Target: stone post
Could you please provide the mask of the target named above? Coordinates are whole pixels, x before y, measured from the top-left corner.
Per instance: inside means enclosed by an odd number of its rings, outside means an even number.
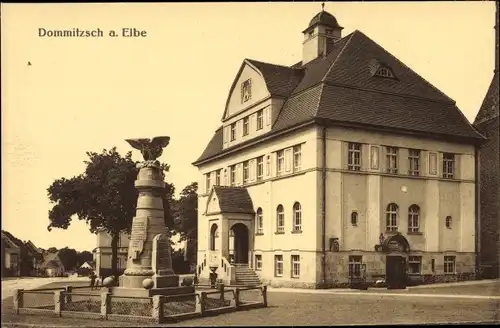
[[[60,290],[58,290],[54,292],[54,312],[57,316],[61,316],[61,311],[64,310],[64,303],[65,299],[62,291]]]
[[[13,307],[15,314],[19,314],[19,309],[24,307],[23,290],[24,289],[15,289],[13,292],[13,300],[14,304]]]
[[[196,300],[196,307],[195,312],[200,314],[203,315],[205,311],[206,297],[206,293],[204,292],[196,292],[197,295]]]
[[[66,304],[72,302],[72,290],[73,290],[72,286],[65,286],[65,293],[66,301],[65,299]]]
[[[219,285],[219,289],[221,294],[220,295],[220,300],[223,301],[225,300],[224,285],[224,283],[220,283]]]
[[[236,287],[234,291],[235,295],[234,293],[235,301],[235,307],[238,308],[240,304],[240,290],[237,288]]]
[[[110,295],[106,292],[102,292],[101,295],[101,316],[105,319],[107,319],[107,316],[110,312]]]
[[[159,295],[155,295],[152,299],[153,304],[152,309],[152,316],[155,322],[156,323],[160,323],[163,321],[164,313],[164,300],[163,296]]]

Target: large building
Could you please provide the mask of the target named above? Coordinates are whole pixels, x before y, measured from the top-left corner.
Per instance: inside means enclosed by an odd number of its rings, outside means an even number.
[[[104,231],[97,232],[97,243],[96,247],[93,251],[93,255],[96,275],[100,277],[106,277],[112,274],[112,246],[111,248],[112,240],[111,235]],[[117,259],[117,269],[120,274],[125,270],[127,261],[128,247],[130,239],[130,234],[122,233],[119,237]]]
[[[469,279],[475,274],[475,185],[476,147],[484,139],[470,124],[451,99],[359,30],[344,36],[336,18],[326,11],[320,11],[302,32],[304,36],[302,61],[290,67],[245,59],[235,77],[223,112],[221,124],[201,155],[193,164],[199,168],[198,274],[205,279],[213,269],[220,278],[231,283],[244,283],[254,271],[260,281],[274,286],[323,287],[339,285],[358,279],[374,281],[384,277],[390,286],[403,286],[408,281]]]
[[[500,178],[500,157],[499,146],[500,142],[499,133],[500,129],[499,124],[499,82],[500,78],[499,67],[499,58],[500,54],[499,47],[500,42],[499,23],[499,17],[500,13],[498,0],[496,2],[495,47],[495,67],[492,81],[479,111],[474,122],[474,126],[489,140],[479,149],[480,164],[478,168],[479,174],[479,226],[479,261],[478,261],[483,278],[498,278],[500,269],[499,265],[500,257],[500,192],[499,188]]]

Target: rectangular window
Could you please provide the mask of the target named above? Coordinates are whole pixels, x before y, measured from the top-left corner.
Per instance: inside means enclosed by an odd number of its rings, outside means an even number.
[[[236,138],[236,122],[234,123],[232,123],[230,127],[230,141],[234,141]]]
[[[263,180],[264,170],[264,164],[263,166],[264,157],[262,156],[257,158],[257,163],[256,168],[257,174],[257,181],[261,181]]]
[[[284,276],[283,275],[283,255],[275,255],[275,276],[280,277]]]
[[[232,165],[230,168],[230,184],[231,186],[235,186],[236,184],[236,165]]]
[[[277,174],[278,176],[283,174],[284,172],[285,157],[284,156],[284,150],[281,150],[277,152]]]
[[[225,185],[229,185],[227,178],[227,169],[224,169],[223,172],[224,177],[223,180],[224,178],[224,183]]]
[[[263,129],[263,110],[259,110],[257,113],[257,130],[259,130]]]
[[[444,256],[444,273],[447,274],[454,274],[455,272],[455,256]]]
[[[437,154],[433,152],[430,152],[429,155],[429,174],[433,175],[437,175]]]
[[[221,171],[220,169],[216,171],[216,176],[215,185],[220,186],[221,184]]]
[[[443,178],[448,179],[452,179],[454,178],[455,154],[446,153],[444,154],[443,155]]]
[[[293,208],[293,231],[298,232],[302,230],[301,224],[302,220],[301,213],[301,207],[300,203],[296,202]]]
[[[262,269],[262,255],[255,255],[255,270],[257,271],[261,271]]]
[[[249,134],[249,117],[245,117],[243,120],[243,136],[245,136]]]
[[[301,152],[301,145],[298,145],[293,147],[293,170],[294,172],[302,170],[301,169],[301,157],[302,159]]]
[[[421,256],[409,256],[408,259],[408,273],[411,274],[420,274],[421,272],[421,266],[422,260]]]
[[[387,147],[386,150],[387,150],[386,159],[386,172],[388,173],[397,174],[398,172],[398,148],[394,147]]]
[[[291,255],[291,265],[292,265],[291,269],[292,273],[291,276],[294,278],[299,278],[300,276],[300,256],[298,255]]]
[[[208,193],[210,191],[211,185],[211,173],[207,173],[206,176],[206,192]]]
[[[409,162],[409,170],[408,174],[412,176],[419,176],[420,174],[420,150],[413,149],[409,149],[409,158],[408,156]]]
[[[349,256],[349,278],[359,278],[363,275],[361,275],[362,269],[361,271],[362,260],[362,256]]]
[[[349,143],[348,146],[348,170],[356,171],[360,171],[361,167],[361,144],[357,143]]]
[[[435,259],[431,259],[431,270],[434,274],[435,272]]]
[[[271,159],[270,155],[267,155],[266,160],[266,166],[267,176],[270,176],[271,174]]]
[[[243,182],[244,184],[248,183],[249,179],[249,163],[250,162],[247,161],[243,162]]]

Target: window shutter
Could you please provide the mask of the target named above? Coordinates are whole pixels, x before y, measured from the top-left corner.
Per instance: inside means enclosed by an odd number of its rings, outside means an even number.
[[[270,107],[266,107],[265,111],[266,121],[266,126],[269,126],[271,123],[271,112]]]
[[[242,136],[243,138],[243,120],[238,120],[237,123],[237,136],[241,138]]]
[[[242,165],[241,163],[236,165],[236,185],[241,185],[242,183]]]
[[[249,129],[250,133],[256,131],[256,115],[255,113],[251,115],[250,114],[249,121]]]
[[[289,148],[285,150],[284,154],[285,166],[285,171],[290,173],[292,165],[292,148]]]
[[[257,160],[253,159],[249,161],[249,180],[251,181],[255,181],[256,175],[256,161]]]
[[[223,143],[226,144],[227,144],[228,140],[228,131],[227,126],[223,128]]]

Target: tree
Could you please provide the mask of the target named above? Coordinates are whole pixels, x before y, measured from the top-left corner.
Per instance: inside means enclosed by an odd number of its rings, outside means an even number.
[[[134,184],[138,174],[137,163],[132,160],[132,153],[128,152],[123,158],[116,150],[116,146],[109,150],[104,149],[101,153],[87,152],[89,159],[85,161],[86,168],[83,173],[70,179],[62,178],[54,181],[48,189],[48,197],[54,205],[49,212],[49,218],[50,222],[47,228],[49,231],[53,228],[67,229],[70,225],[73,217],[86,221],[91,233],[105,231],[111,236],[112,258],[111,265],[113,274],[117,276],[117,252],[120,233],[125,232],[130,234],[132,220],[135,215],[137,200],[137,191]],[[174,189],[174,185],[168,184],[164,190],[163,206],[171,206]],[[165,223],[173,222],[172,212],[168,207],[165,212]],[[169,170],[169,165],[162,163],[161,168],[163,174]]]
[[[77,260],[78,264],[76,265],[80,266],[84,264],[85,262],[89,262],[89,263],[93,261],[93,255],[91,252],[87,251],[82,251],[84,252],[80,252],[77,254],[78,262]]]
[[[176,230],[180,235],[182,240],[186,241],[186,246],[188,249],[188,255],[190,250],[196,249],[197,241],[198,199],[197,191],[198,187],[197,182],[194,182],[183,189],[177,202],[176,203],[176,208],[175,212],[176,218],[175,224]]]
[[[76,250],[71,248],[66,247],[64,248],[59,250],[58,255],[66,271],[67,270],[74,270],[78,263],[77,253]]]

